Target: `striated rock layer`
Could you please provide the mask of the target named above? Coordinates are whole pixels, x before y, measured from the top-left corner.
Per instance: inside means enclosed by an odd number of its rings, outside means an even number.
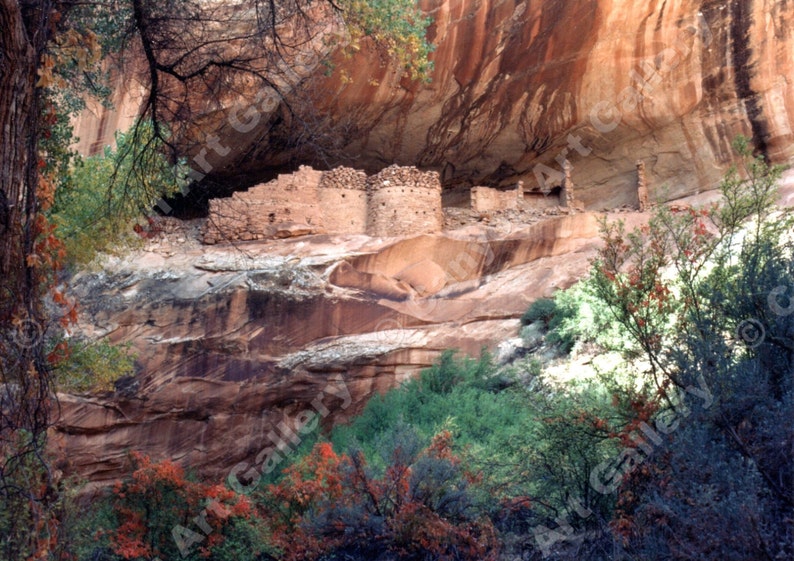
[[[129,256],[109,260],[100,270],[81,274],[70,282],[81,305],[80,328],[86,336],[106,336],[115,343],[130,343],[137,355],[137,374],[106,395],[60,395],[60,418],[49,442],[61,459],[60,468],[100,486],[122,476],[129,467],[129,451],[138,450],[158,459],[171,458],[218,482],[226,478],[235,466],[259,465],[258,455],[281,438],[300,439],[278,426],[295,427],[301,413],[312,412],[325,426],[344,421],[360,411],[372,393],[388,390],[432,363],[443,349],[456,348],[471,356],[517,335],[520,316],[532,301],[573,283],[586,273],[599,242],[599,214],[583,212],[543,219],[531,225],[491,217],[492,226],[476,225],[420,236],[379,239],[361,235],[316,235],[292,239],[203,246],[199,241],[199,224],[187,229],[174,219],[164,223],[178,228]],[[794,172],[788,172],[781,183],[781,207],[794,206]],[[648,221],[648,213],[620,212],[606,217],[623,220],[629,230]],[[678,205],[709,205],[719,197],[712,191],[678,201]]]
[[[654,1],[520,2],[454,0],[422,3],[435,20],[429,36],[439,46],[434,54],[436,68],[431,85],[404,90],[388,70],[365,63],[363,54],[348,67],[353,83],[328,81],[327,90],[337,94],[328,105],[332,116],[344,116],[359,128],[348,149],[373,165],[394,160],[438,169],[447,185],[458,181],[491,184],[524,180],[528,188],[541,186],[537,179],[556,184],[562,180],[562,160],[569,159],[580,202],[598,208],[636,202],[636,160],[644,159],[652,195],[676,198],[715,184],[732,158],[730,142],[739,133],[754,137],[758,148],[777,161],[789,161],[794,155],[791,125],[794,118],[794,93],[789,78],[794,68],[793,4],[773,0],[693,1]],[[373,73],[380,82],[376,88],[367,83]]]
[[[421,7],[434,19],[427,36],[437,47],[432,57],[435,65],[430,84],[413,83],[366,47],[352,58],[336,57],[330,78],[318,71],[295,87],[291,107],[305,110],[301,118],[285,118],[286,112],[269,113],[258,104],[255,90],[229,102],[229,120],[214,114],[207,135],[220,135],[221,142],[203,149],[201,171],[232,186],[256,183],[280,168],[315,162],[316,152],[294,148],[308,129],[333,142],[333,150],[322,155],[325,165],[347,164],[371,173],[395,162],[440,172],[444,185],[505,185],[523,179],[527,190],[561,183],[564,159],[569,159],[579,201],[591,209],[636,203],[636,160],[645,160],[650,196],[671,199],[714,185],[733,158],[729,143],[739,132],[753,137],[757,148],[776,162],[789,162],[794,154],[792,139],[794,51],[794,3],[777,0],[687,0],[540,2],[525,0],[420,0]]]
[[[164,241],[123,259],[109,262],[100,272],[84,273],[72,281],[81,305],[81,326],[85,333],[131,344],[137,355],[138,376],[111,395],[60,395],[61,419],[50,442],[63,459],[63,469],[101,485],[121,476],[128,467],[128,453],[134,449],[159,459],[172,458],[204,475],[221,481],[238,462],[252,462],[269,441],[272,428],[310,407],[322,414],[323,424],[342,421],[359,411],[373,392],[387,390],[430,364],[447,347],[474,355],[517,333],[518,317],[531,301],[581,277],[599,237],[596,215],[582,214],[552,219],[508,232],[476,227],[445,233],[382,240],[361,236],[315,236],[271,242],[259,241],[235,245],[200,246],[197,240]],[[634,221],[643,215],[627,214]]]

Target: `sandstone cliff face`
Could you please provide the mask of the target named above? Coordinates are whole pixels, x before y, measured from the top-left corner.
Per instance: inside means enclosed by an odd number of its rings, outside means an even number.
[[[571,161],[579,199],[591,208],[635,202],[635,160],[645,159],[652,195],[660,195],[665,184],[672,199],[716,183],[731,158],[730,142],[736,134],[754,135],[758,147],[780,162],[794,157],[791,127],[794,114],[794,93],[789,79],[794,59],[791,30],[794,7],[791,3],[767,0],[697,1],[668,1],[504,2],[495,0],[434,2],[426,0],[423,6],[436,18],[430,36],[438,46],[434,56],[436,67],[431,86],[404,90],[385,67],[379,71],[360,59],[349,66],[353,84],[329,81],[328,90],[335,92],[330,115],[345,115],[360,128],[349,149],[373,164],[393,160],[410,162],[442,171],[442,179],[494,183],[524,179],[528,186],[537,185],[536,171],[543,171],[542,177],[559,183],[563,157]],[[366,84],[373,72],[381,82],[377,88]],[[540,162],[555,170],[535,169]]]
[[[578,281],[588,269],[599,240],[597,214],[583,213],[547,219],[528,225],[495,220],[493,228],[477,225],[421,236],[381,239],[357,235],[332,236],[322,235],[277,241],[257,241],[228,245],[201,246],[198,224],[186,232],[184,226],[124,258],[111,259],[98,271],[81,274],[70,282],[81,304],[80,327],[88,336],[107,336],[115,343],[131,342],[137,355],[138,372],[134,380],[105,395],[60,395],[60,419],[49,441],[66,472],[80,475],[100,487],[126,474],[130,451],[138,450],[158,459],[171,458],[218,482],[226,478],[239,461],[253,465],[259,452],[274,443],[273,428],[307,410],[318,412],[325,426],[343,421],[358,412],[373,393],[388,390],[432,363],[443,349],[456,348],[472,356],[516,335],[519,317],[533,300]],[[781,207],[794,206],[794,173],[787,173],[782,183]],[[630,212],[608,217],[623,219],[629,230],[645,222],[649,214]],[[683,200],[681,204],[706,205],[717,199],[713,191]]]
[[[342,420],[359,410],[370,393],[389,388],[432,362],[442,348],[456,347],[470,353],[514,334],[518,317],[530,301],[582,276],[597,238],[593,215],[583,213],[496,236],[483,229],[387,240],[350,236],[242,244],[234,248],[164,247],[132,256],[74,281],[84,306],[83,327],[118,342],[131,341],[139,355],[140,388],[107,396],[62,396],[62,420],[52,441],[74,471],[100,484],[122,475],[128,450],[176,459],[208,476],[222,480],[237,461],[252,461],[284,414],[293,416],[321,395],[328,397],[326,422]],[[714,185],[732,159],[730,140],[738,133],[753,135],[757,147],[775,161],[792,160],[792,76],[794,4],[780,0],[685,0],[546,2],[483,0],[421,0],[435,22],[428,33],[437,46],[432,84],[405,82],[398,71],[367,52],[337,61],[335,75],[308,78],[299,89],[313,102],[315,125],[337,141],[325,160],[375,172],[392,163],[413,164],[439,172],[445,185],[507,185],[523,179],[526,190],[560,182],[564,160],[570,161],[576,200],[593,209],[637,202],[637,159],[643,159],[650,197],[676,198]],[[255,183],[287,165],[311,162],[313,154],[288,148],[305,125],[273,117],[242,134],[223,121],[213,129],[224,149],[205,153],[212,178],[236,185]],[[350,391],[349,401],[323,391],[338,376]],[[239,100],[243,109],[257,98],[253,92]]]
[[[207,152],[212,178],[235,184],[256,182],[280,166],[312,162],[313,153],[289,148],[308,127],[333,139],[334,150],[324,155],[328,164],[348,164],[372,173],[392,163],[416,165],[441,172],[444,184],[495,185],[524,180],[527,188],[538,188],[538,182],[559,183],[563,159],[570,160],[579,200],[592,209],[636,202],[636,160],[644,159],[652,197],[675,198],[713,185],[733,158],[729,142],[738,134],[753,135],[757,148],[776,161],[787,162],[794,156],[792,129],[794,98],[790,77],[794,71],[794,3],[778,0],[688,0],[536,2],[525,0],[421,0],[422,8],[435,19],[428,36],[437,46],[431,84],[410,83],[381,57],[366,48],[350,60],[338,57],[332,77],[316,74],[299,85],[305,102],[316,109],[304,121],[261,118],[258,126],[240,134],[227,121],[206,134],[221,134],[224,150]],[[234,115],[239,118],[256,105],[256,91],[240,98]]]
[[[238,461],[251,461],[269,443],[267,434],[283,420],[308,408],[319,395],[328,409],[324,424],[342,421],[360,410],[374,391],[385,391],[430,364],[446,347],[472,354],[516,334],[519,316],[531,301],[581,277],[599,237],[595,215],[583,214],[553,219],[509,232],[474,227],[447,233],[383,240],[361,236],[316,236],[272,242],[258,241],[229,246],[200,246],[196,240],[164,241],[106,265],[100,272],[84,273],[72,282],[82,305],[81,325],[87,334],[106,335],[114,342],[131,342],[136,353],[139,371],[134,387],[122,388],[112,395],[61,395],[61,419],[51,441],[69,473],[77,473],[99,486],[123,475],[131,449],[159,458],[172,458],[204,475],[221,481]],[[330,384],[345,388],[348,398],[324,391]]]

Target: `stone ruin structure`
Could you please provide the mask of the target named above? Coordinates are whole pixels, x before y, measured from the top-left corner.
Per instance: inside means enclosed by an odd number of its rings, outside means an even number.
[[[230,197],[210,200],[209,216],[202,233],[203,242],[210,245],[221,242],[284,238],[312,234],[363,234],[380,237],[400,236],[439,232],[445,227],[440,178],[437,172],[423,172],[414,167],[392,165],[369,177],[362,171],[342,166],[329,171],[319,171],[306,166],[291,174],[283,174],[271,181],[234,194]],[[542,211],[563,206],[566,214],[585,210],[583,205],[576,199],[571,164],[565,160],[561,184],[548,192],[525,190],[522,180],[507,190],[481,186],[470,188],[471,211],[479,214],[504,211]],[[637,160],[639,210],[644,212],[650,208],[644,162]]]
[[[568,160],[566,159],[562,165],[564,174],[561,186],[560,197],[560,206],[566,207],[576,211],[578,207],[574,192],[574,185],[572,179],[572,166]]]
[[[647,187],[647,182],[644,161],[638,160],[636,163],[638,178],[637,192],[638,196],[638,208],[641,213],[650,210],[649,194]]]
[[[296,173],[279,175],[276,179],[253,187],[246,191],[236,192],[230,197],[211,200],[208,219],[203,231],[203,243],[210,244],[229,241],[285,238],[293,236],[324,233],[347,234],[367,234],[373,236],[392,236],[438,232],[443,226],[440,179],[436,172],[423,172],[413,167],[402,167],[393,165],[370,177],[363,172],[344,167],[324,172],[302,165]]]
[[[423,172],[413,167],[402,167],[393,165],[366,179],[368,196],[366,234],[373,236],[391,236],[439,232],[443,227],[443,215],[441,199],[441,184],[438,172]]]
[[[224,241],[249,240],[284,237],[296,235],[324,232],[324,213],[321,209],[318,188],[322,176],[321,172],[302,166],[297,173],[280,175],[275,180],[253,187],[247,191],[235,192],[232,197],[210,200],[209,216],[203,232],[203,243],[212,244]]]
[[[515,189],[505,191],[493,188],[479,186],[471,188],[471,207],[473,211],[480,212],[489,212],[499,210],[510,210],[517,209],[522,196],[521,186],[517,185]]]
[[[323,209],[325,231],[337,233],[365,233],[367,225],[367,177],[364,172],[345,167],[339,167],[329,171],[322,172],[318,187],[318,195],[320,204]]]
[[[525,190],[523,181],[518,181],[514,189],[507,190],[485,187],[472,187],[471,192],[471,209],[476,212],[485,213],[495,211],[530,209],[539,210],[550,209],[558,206],[568,208],[570,212],[583,211],[585,207],[575,198],[574,185],[571,177],[572,165],[566,160],[563,165],[564,174],[560,185],[547,192],[539,190]]]

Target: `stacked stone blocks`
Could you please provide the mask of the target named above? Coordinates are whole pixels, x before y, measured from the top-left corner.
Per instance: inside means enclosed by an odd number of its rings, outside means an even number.
[[[443,229],[443,214],[441,200],[441,185],[438,172],[423,172],[413,167],[402,167],[393,165],[372,176],[367,179],[368,203],[367,226],[367,235],[385,237],[437,232]]]
[[[282,238],[297,235],[324,233],[347,234],[365,234],[382,237],[437,232],[443,228],[440,179],[436,172],[424,172],[412,167],[402,167],[394,165],[368,178],[364,172],[344,167],[324,172],[303,166],[293,174],[281,175],[275,180],[253,187],[247,191],[234,193],[232,197],[211,200],[208,219],[203,234],[203,243],[212,244],[219,242]]]
[[[478,212],[486,212],[508,210],[513,210],[519,208],[519,202],[523,196],[520,187],[505,191],[493,188],[479,186],[471,188],[471,206],[473,211]]]

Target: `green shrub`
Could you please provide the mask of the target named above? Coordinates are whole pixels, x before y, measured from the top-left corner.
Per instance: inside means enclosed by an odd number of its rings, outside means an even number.
[[[331,440],[336,450],[361,450],[371,466],[383,471],[389,463],[383,456],[384,447],[391,450],[393,435],[400,426],[408,425],[425,446],[433,435],[448,429],[454,437],[455,448],[469,469],[482,479],[472,497],[479,508],[487,510],[497,517],[502,515],[503,502],[522,497],[542,497],[542,505],[534,506],[532,517],[536,522],[546,513],[565,509],[569,483],[574,483],[577,489],[588,486],[589,469],[595,458],[600,458],[613,447],[602,431],[594,435],[589,421],[596,413],[581,420],[583,411],[594,411],[606,418],[615,416],[609,391],[598,381],[553,388],[543,383],[538,363],[529,363],[535,378],[531,391],[516,383],[504,384],[507,375],[497,370],[486,357],[480,360],[463,359],[448,351],[439,359],[438,363],[401,387],[373,397],[358,417],[332,431]],[[611,503],[609,498],[598,501],[593,497],[588,506],[597,506],[602,513],[607,511]]]
[[[525,327],[541,321],[546,332],[545,339],[546,343],[556,346],[563,355],[569,354],[581,343],[592,342],[607,350],[625,350],[633,347],[633,343],[615,320],[608,306],[595,295],[593,284],[591,278],[586,278],[567,289],[557,291],[552,298],[542,298],[534,302],[521,317],[521,324]]]
[[[415,0],[341,0],[340,4],[347,24],[350,43],[347,47],[348,54],[359,48],[359,43],[364,36],[376,37],[379,45],[385,49],[407,72],[410,78],[429,82],[434,63],[428,58],[436,47],[427,40],[427,29],[432,22],[432,18],[426,16],[422,13]]]
[[[520,321],[522,325],[529,325],[538,321],[542,321],[547,327],[553,318],[557,310],[555,300],[551,298],[540,298],[531,304],[530,306],[522,316]]]
[[[97,253],[115,250],[138,240],[133,226],[149,212],[160,197],[174,195],[185,183],[186,176],[182,165],[173,166],[162,153],[162,144],[155,139],[152,125],[141,124],[127,132],[116,136],[117,150],[106,147],[103,154],[76,160],[70,171],[70,176],[56,192],[54,204],[50,212],[58,237],[64,241],[68,260],[77,264],[90,262]]]
[[[614,317],[642,350],[656,390],[643,400],[632,400],[638,410],[650,410],[675,418],[675,428],[640,468],[626,471],[619,482],[616,512],[610,528],[630,559],[701,559],[705,560],[784,559],[794,556],[794,523],[790,515],[794,499],[794,474],[790,454],[793,432],[794,353],[791,345],[794,317],[789,310],[794,251],[790,243],[791,219],[774,208],[780,169],[768,167],[761,158],[751,156],[746,140],[740,139],[734,145],[744,158],[744,170],[731,169],[722,183],[723,206],[679,212],[659,208],[646,228],[627,235],[621,226],[604,225],[605,246],[593,270],[599,297],[610,306]]]
[[[72,340],[62,341],[55,347],[66,349],[65,354],[57,358],[54,369],[57,386],[60,391],[73,392],[83,392],[91,390],[107,391],[113,389],[115,381],[125,376],[130,376],[134,374],[134,358],[130,351],[129,345],[114,345],[106,340],[93,341],[87,340]]]

